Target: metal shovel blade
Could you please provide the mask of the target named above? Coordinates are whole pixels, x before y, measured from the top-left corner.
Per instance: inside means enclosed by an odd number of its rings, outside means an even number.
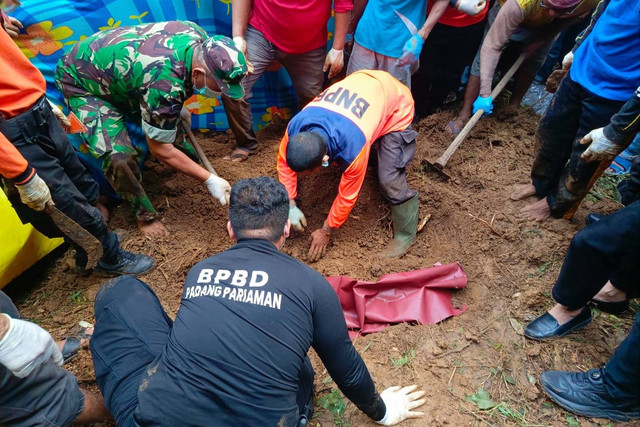
[[[64,234],[68,238],[83,249],[87,253],[88,259],[86,269],[88,270],[94,268],[102,257],[103,253],[103,247],[99,240],[82,227],[72,219],[60,211],[53,204],[46,204],[45,211],[52,219],[56,225]]]

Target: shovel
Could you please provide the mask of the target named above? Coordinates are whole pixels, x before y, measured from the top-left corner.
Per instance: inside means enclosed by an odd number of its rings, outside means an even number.
[[[206,170],[218,178],[219,176],[211,164],[199,143],[197,141],[192,131],[188,125],[183,121],[183,128],[185,131],[190,142],[194,147]]]
[[[484,113],[484,110],[479,109],[471,118],[442,155],[433,163],[427,161],[425,162],[446,179],[450,179],[450,177],[444,170],[447,163],[452,156],[468,135]],[[505,74],[493,90],[490,96],[495,100],[524,61],[526,54],[523,52]]]
[[[49,215],[56,225],[62,232],[62,233],[74,243],[82,248],[86,252],[88,257],[86,269],[89,270],[95,267],[98,261],[102,258],[103,252],[103,247],[100,241],[94,236],[72,219],[57,209],[53,203],[46,203],[45,212]]]

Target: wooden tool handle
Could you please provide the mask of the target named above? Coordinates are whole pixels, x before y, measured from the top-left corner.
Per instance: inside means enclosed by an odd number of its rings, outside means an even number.
[[[219,176],[211,164],[199,143],[197,141],[191,129],[187,125],[183,120],[183,127],[186,133],[189,140],[194,147],[205,168],[208,171],[217,177]]]
[[[586,188],[585,197],[591,189],[595,183],[610,165],[611,161],[602,160],[594,173]],[[573,204],[571,208],[564,214],[563,219],[571,220],[579,207],[584,197],[583,196]]]
[[[466,138],[475,125],[484,114],[484,110],[479,109],[472,117],[438,160],[433,164],[438,168],[442,170],[451,157]],[[495,100],[524,61],[527,54],[522,53],[501,79],[491,93],[491,97]]]

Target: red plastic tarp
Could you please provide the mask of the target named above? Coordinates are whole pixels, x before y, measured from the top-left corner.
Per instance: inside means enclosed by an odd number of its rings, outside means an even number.
[[[339,297],[348,327],[352,335],[359,333],[366,334],[380,331],[394,323],[413,322],[420,324],[436,323],[446,318],[462,313],[467,307],[463,306],[459,309],[454,308],[451,302],[451,289],[463,289],[467,283],[467,276],[458,262],[419,270],[384,275],[376,282],[361,281],[345,276],[332,276],[327,279]]]

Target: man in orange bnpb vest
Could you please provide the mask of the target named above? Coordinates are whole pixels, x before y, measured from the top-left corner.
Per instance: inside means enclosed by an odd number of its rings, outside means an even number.
[[[295,229],[302,231],[306,225],[306,218],[296,204],[298,174],[305,175],[318,171],[330,164],[335,164],[344,169],[339,186],[338,194],[322,227],[312,233],[309,255],[312,262],[323,256],[333,231],[345,222],[356,202],[365,176],[372,147],[377,150],[378,174],[382,196],[390,203],[393,223],[394,237],[390,246],[382,255],[389,257],[399,257],[405,254],[416,238],[418,214],[418,199],[417,192],[408,188],[405,169],[414,156],[416,147],[415,138],[417,134],[411,127],[414,111],[414,103],[410,90],[387,72],[374,70],[363,70],[354,73],[329,87],[312,101],[291,120],[279,147],[277,167],[279,179],[287,189],[290,199],[289,219]]]

